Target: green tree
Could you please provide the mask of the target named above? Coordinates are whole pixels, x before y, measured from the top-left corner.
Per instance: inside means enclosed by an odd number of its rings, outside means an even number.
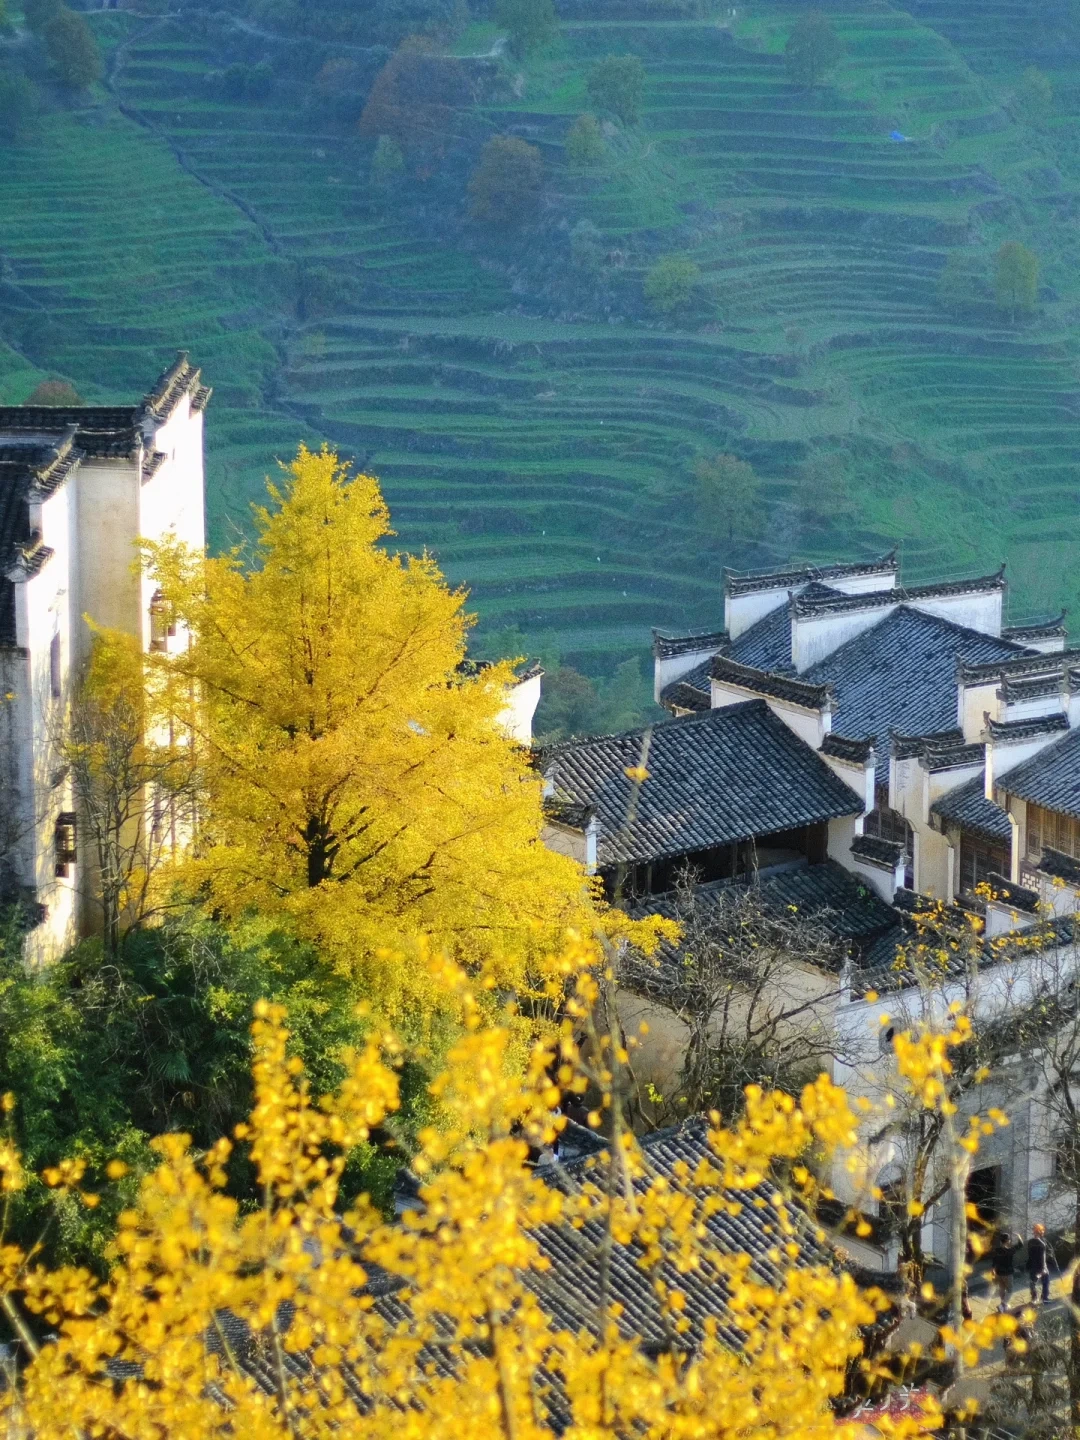
[[[538,209],[543,179],[543,162],[539,149],[516,137],[496,136],[487,142],[469,183],[470,211],[473,218],[501,227],[518,226],[534,217]]]
[[[15,140],[26,133],[37,111],[38,105],[37,91],[29,79],[19,71],[0,70],[0,144]]]
[[[381,189],[387,189],[399,179],[404,172],[405,160],[401,146],[388,135],[381,135],[378,140],[371,160],[371,183]]]
[[[496,0],[495,13],[496,22],[508,32],[508,41],[511,54],[520,60],[553,38],[557,30],[557,20],[553,0]]]
[[[697,264],[686,256],[670,255],[660,259],[649,271],[644,282],[644,294],[650,305],[660,314],[668,314],[684,306],[689,300],[700,280],[700,270]]]
[[[1020,242],[1010,241],[1002,244],[996,255],[994,278],[995,294],[999,307],[1010,312],[1011,319],[1015,322],[1018,312],[1030,310],[1036,302],[1038,290],[1039,262],[1036,254]]]
[[[638,55],[608,55],[593,66],[588,76],[587,85],[589,97],[597,109],[613,114],[625,125],[634,125],[639,117],[644,94],[645,68]]]
[[[696,510],[700,522],[712,532],[725,532],[730,544],[738,533],[741,538],[756,538],[761,532],[763,524],[760,481],[750,463],[730,454],[719,453],[698,458],[693,469],[696,485]]]
[[[837,64],[844,53],[844,45],[829,19],[819,12],[812,11],[800,18],[788,36],[784,53],[789,75],[796,84],[809,88],[818,85]]]
[[[92,31],[84,16],[63,7],[45,26],[43,36],[46,52],[60,82],[65,88],[74,91],[81,91],[98,81],[103,73],[100,52]]]
[[[24,403],[28,405],[70,407],[85,405],[84,399],[70,382],[55,378],[50,378],[40,382],[30,394]]]
[[[607,148],[600,125],[595,115],[587,112],[580,115],[568,133],[565,142],[565,150],[568,161],[573,165],[584,168],[599,165],[607,156]]]

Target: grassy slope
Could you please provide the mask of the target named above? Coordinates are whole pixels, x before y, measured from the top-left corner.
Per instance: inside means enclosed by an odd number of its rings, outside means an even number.
[[[902,544],[908,568],[926,575],[1011,561],[1017,611],[1074,600],[1080,585],[1073,523],[1078,473],[1075,250],[1069,206],[1077,185],[1072,75],[1060,73],[1055,118],[1038,133],[1012,123],[1002,107],[1038,0],[992,4],[971,24],[968,0],[919,0],[917,13],[874,0],[834,8],[849,51],[832,87],[804,95],[786,84],[780,51],[793,7],[762,0],[733,36],[713,22],[568,22],[554,49],[531,67],[521,98],[484,116],[492,131],[513,128],[545,149],[553,221],[590,216],[624,252],[631,281],[664,248],[689,249],[709,280],[707,323],[693,327],[544,317],[476,250],[426,239],[370,198],[363,150],[320,126],[317,114],[212,101],[203,76],[217,62],[213,37],[179,26],[102,17],[104,39],[118,45],[113,88],[127,110],[50,117],[44,140],[13,154],[0,215],[0,251],[7,261],[0,328],[35,362],[71,375],[96,399],[141,386],[168,347],[190,345],[218,389],[211,417],[211,508],[221,538],[273,460],[303,435],[326,436],[357,452],[383,479],[403,541],[434,544],[450,576],[470,583],[485,617],[584,657],[640,647],[650,624],[713,623],[723,547],[697,525],[687,499],[686,462],[702,449],[738,448],[767,478],[766,540],[737,554],[743,564]],[[990,248],[1004,238],[1034,238],[1050,288],[1039,322],[1021,329],[951,317],[933,303],[934,280],[951,246]],[[559,138],[583,105],[587,61],[610,51],[641,53],[648,68],[647,110],[638,134],[617,144],[609,177],[597,183],[566,171]],[[295,262],[329,263],[358,283],[353,312],[296,323]],[[819,497],[800,493],[796,465],[811,450],[845,444],[854,460],[824,516]]]

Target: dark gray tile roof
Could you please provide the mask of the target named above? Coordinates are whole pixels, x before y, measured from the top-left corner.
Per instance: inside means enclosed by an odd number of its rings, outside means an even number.
[[[800,864],[761,876],[753,883],[767,906],[787,911],[794,907],[806,918],[817,920],[838,940],[856,942],[857,947],[867,946],[873,938],[896,923],[896,914],[869,885],[833,860],[818,865]],[[672,919],[678,919],[680,904],[678,891],[643,898],[630,911],[635,918],[656,914]],[[720,904],[725,895],[746,885],[745,881],[724,880],[697,886],[694,891],[695,903],[705,907]]]
[[[831,689],[826,685],[815,685],[788,675],[780,675],[738,663],[724,654],[713,658],[710,669],[711,678],[746,690],[756,695],[776,698],[807,709],[818,710],[824,708],[831,698]]]
[[[910,600],[925,599],[986,592],[1006,589],[1003,566],[998,572],[977,578],[914,586],[897,586],[867,593],[850,595],[835,591],[824,594],[816,593],[813,587],[795,597],[792,603],[795,614],[802,617],[884,608]]]
[[[595,807],[602,828],[597,852],[601,870],[618,864],[669,858],[862,811],[862,801],[817,755],[770,712],[765,701],[752,701],[658,724],[651,730],[647,764],[649,779],[638,786],[627,777],[626,769],[640,765],[646,731],[594,738],[555,749],[547,759],[543,773],[554,783],[556,799]]]
[[[661,699],[664,707],[672,711],[702,712],[711,708],[711,697],[709,689],[700,689],[695,684],[682,681],[677,681],[664,688]]]
[[[987,882],[996,900],[1017,910],[1033,914],[1037,912],[1039,905],[1039,896],[1037,892],[1013,882],[1003,875],[991,871],[987,876]]]
[[[1067,669],[1080,663],[1080,649],[1074,648],[1048,654],[1037,652],[1024,647],[1017,647],[1018,653],[1004,659],[968,660],[962,657],[958,669],[958,679],[969,685],[988,683],[1000,678],[1008,680],[1019,680],[1040,676],[1056,675],[1063,678]]]
[[[866,739],[851,739],[830,733],[824,737],[820,753],[855,764],[867,764],[875,753],[873,741]]]
[[[998,781],[1000,788],[1008,793],[1058,812],[1080,817],[1080,728],[1073,730],[1056,743],[1050,744],[1029,760],[1007,771]]]
[[[905,847],[902,843],[876,836],[862,834],[855,837],[851,846],[851,855],[869,864],[894,870],[906,854]]]
[[[1049,715],[1010,721],[997,721],[989,719],[987,725],[987,732],[992,739],[1012,740],[1016,741],[1064,732],[1069,729],[1068,717],[1063,713],[1058,712]]]
[[[669,658],[685,654],[708,650],[713,653],[728,644],[728,636],[726,631],[711,632],[684,636],[667,636],[654,629],[652,644],[653,655],[658,658]]]
[[[956,726],[947,730],[926,735],[906,735],[895,731],[891,733],[890,742],[891,753],[895,759],[917,758],[925,752],[928,746],[935,748],[944,748],[954,745],[959,746],[964,743],[963,731]]]
[[[778,673],[794,674],[791,653],[791,619],[788,604],[784,603],[755,623],[728,646],[725,654],[739,663]]]
[[[883,737],[893,730],[911,736],[946,730],[956,725],[956,660],[981,663],[1024,656],[1023,648],[902,605],[878,624],[839,648],[800,677],[804,682],[832,684],[836,701],[833,732],[854,738]]]
[[[551,1267],[546,1272],[530,1272],[527,1282],[558,1328],[596,1333],[601,1289],[603,1226],[590,1220],[578,1230],[567,1224],[539,1228],[534,1234]],[[773,1186],[765,1184],[755,1190],[727,1196],[738,1205],[737,1213],[701,1214],[706,1233],[704,1244],[723,1257],[745,1253],[751,1257],[751,1274],[763,1284],[783,1285],[783,1270],[768,1254],[778,1243]],[[613,1247],[610,1256],[610,1295],[623,1307],[617,1323],[623,1336],[638,1338],[646,1352],[659,1353],[671,1348],[650,1270],[642,1267],[644,1249],[638,1242]],[[720,1192],[693,1183],[701,1167],[716,1163],[705,1119],[695,1117],[679,1126],[644,1137],[642,1147],[648,1169],[679,1193],[705,1198]],[[740,1348],[744,1338],[727,1309],[728,1289],[722,1277],[708,1264],[681,1275],[670,1260],[659,1265],[659,1279],[686,1294],[685,1317],[691,1324],[680,1342],[689,1352],[702,1343],[707,1320],[718,1321],[720,1337],[733,1348]],[[588,1184],[606,1186],[607,1152],[574,1164],[541,1171],[553,1186],[572,1196]],[[837,1264],[835,1253],[815,1238],[815,1226],[791,1206],[787,1212],[800,1228],[798,1265]],[[634,1183],[639,1194],[648,1182],[646,1176]]]
[[[1051,847],[1044,847],[1040,861],[1036,868],[1041,873],[1053,879],[1059,879],[1074,888],[1080,888],[1080,861]]]
[[[972,831],[994,841],[1009,844],[1012,832],[1008,816],[1004,809],[985,796],[985,777],[981,774],[950,791],[931,805],[931,813],[966,830]]]

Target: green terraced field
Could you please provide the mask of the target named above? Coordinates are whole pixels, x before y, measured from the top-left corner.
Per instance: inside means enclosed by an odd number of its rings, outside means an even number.
[[[568,228],[589,217],[620,256],[618,286],[631,295],[659,253],[685,250],[703,271],[703,306],[690,323],[607,317],[597,305],[566,306],[519,245],[486,242],[453,211],[443,227],[371,194],[365,146],[310,107],[226,102],[210,82],[228,26],[105,14],[94,18],[110,56],[110,85],[85,112],[50,115],[33,143],[5,151],[0,229],[0,384],[6,396],[47,368],[70,376],[95,399],[139,387],[171,347],[190,347],[217,390],[209,416],[210,502],[215,538],[227,540],[273,462],[303,440],[329,439],[381,476],[403,544],[433,547],[451,578],[468,584],[486,624],[520,626],[530,647],[550,646],[600,670],[646,645],[649,626],[716,623],[720,567],[902,547],[907,572],[927,577],[1010,562],[1015,614],[1080,600],[1075,519],[1080,482],[1080,373],[1077,368],[1080,58],[1046,43],[1041,0],[848,1],[830,7],[847,52],[831,84],[808,93],[789,84],[780,52],[796,6],[759,0],[735,22],[582,19],[605,6],[568,0],[561,37],[502,98],[473,117],[477,137],[511,130],[542,147],[548,175],[543,234],[554,270],[569,266]],[[615,138],[605,177],[593,181],[566,167],[561,137],[583,107],[588,63],[609,52],[641,54],[648,72],[645,117],[632,135]],[[1040,252],[1044,289],[1037,318],[1013,328],[990,308],[959,316],[936,303],[936,279],[951,250],[984,256],[1014,237]],[[695,517],[687,468],[698,453],[725,449],[746,456],[764,479],[762,538],[730,550]],[[1015,121],[1008,98],[1026,64],[1039,63],[1055,83],[1055,108],[1038,126]],[[308,318],[296,301],[300,267],[319,265],[350,282],[342,309]],[[842,491],[823,498],[800,481],[799,463],[817,451],[844,455]]]

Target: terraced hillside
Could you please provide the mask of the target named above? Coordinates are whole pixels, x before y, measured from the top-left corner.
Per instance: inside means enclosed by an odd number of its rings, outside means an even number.
[[[227,537],[272,461],[302,438],[330,438],[382,477],[402,541],[433,546],[451,577],[468,583],[487,624],[518,624],[529,647],[547,645],[600,669],[644,646],[648,625],[715,622],[719,567],[903,544],[908,574],[1011,564],[1017,613],[1077,600],[1075,515],[1080,473],[1075,206],[1080,187],[1080,85],[1064,48],[1047,47],[1040,0],[999,0],[976,11],[966,0],[850,0],[830,10],[847,52],[831,84],[808,92],[791,85],[780,53],[796,7],[759,0],[731,21],[614,20],[603,0],[565,0],[561,39],[468,117],[460,154],[426,200],[388,201],[371,190],[367,147],[314,104],[230,102],[214,79],[226,55],[288,68],[289,39],[244,33],[224,17],[147,20],[112,12],[95,18],[110,55],[110,88],[89,112],[49,116],[44,135],[5,152],[0,332],[29,362],[68,374],[94,395],[138,385],[169,346],[190,345],[218,388],[211,416],[211,501],[217,538]],[[549,175],[542,225],[519,241],[491,241],[466,221],[459,180],[486,134],[511,132],[540,145]],[[599,180],[567,167],[561,140],[586,101],[584,76],[594,57],[630,52],[645,60],[648,90],[641,124],[611,138],[611,159]],[[936,297],[937,276],[953,251],[986,268],[1002,239],[1023,239],[1041,254],[1044,284],[1036,317],[1012,326],[988,303],[945,309]],[[723,449],[748,457],[765,481],[761,535],[731,546],[694,511],[688,470],[696,455]],[[689,253],[705,277],[700,307],[677,324],[649,319],[639,300],[644,271],[666,251]],[[568,303],[569,231],[583,217],[598,226],[615,270],[609,295]],[[1027,63],[1048,71],[1056,91],[1050,114],[1021,124],[1009,99]],[[334,277],[335,303],[308,304],[305,287],[314,273]]]

